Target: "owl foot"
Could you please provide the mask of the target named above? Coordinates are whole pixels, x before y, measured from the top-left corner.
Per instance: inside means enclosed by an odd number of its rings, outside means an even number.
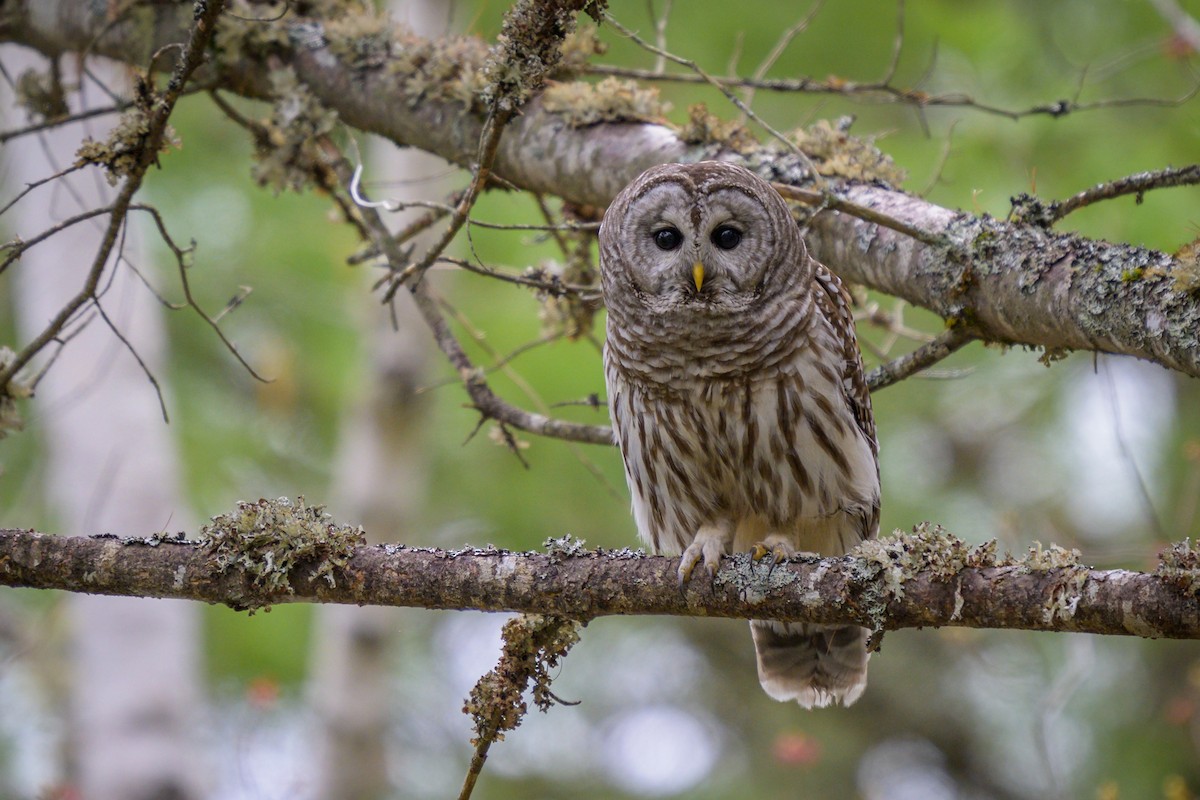
[[[720,559],[727,552],[732,538],[730,534],[717,527],[703,526],[698,531],[695,537],[682,554],[678,571],[678,586],[682,590],[689,581],[696,566],[702,561],[711,578],[716,575]]]
[[[767,540],[755,544],[750,552],[753,561],[758,562],[769,556],[773,565],[779,564],[792,558],[797,552],[795,548],[784,542]]]

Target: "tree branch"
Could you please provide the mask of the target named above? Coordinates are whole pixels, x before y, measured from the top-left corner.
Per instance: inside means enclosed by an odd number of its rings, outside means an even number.
[[[844,277],[970,324],[981,339],[1042,347],[1053,352],[1078,349],[1133,355],[1200,377],[1200,293],[1187,291],[1187,265],[1167,254],[948,210],[897,190],[825,175],[828,196],[838,199],[844,212],[826,211],[816,216],[809,235],[815,255]],[[440,51],[434,44],[390,29],[370,32],[315,19],[287,19],[272,23],[255,23],[255,32],[276,25],[283,36],[244,37],[239,60],[214,59],[204,79],[249,97],[270,98],[268,55],[290,66],[301,83],[346,123],[468,166],[476,157],[487,110],[473,101],[468,76],[483,68],[488,51],[481,41],[466,39]],[[535,96],[506,127],[496,150],[493,173],[516,186],[590,206],[603,206],[634,176],[656,163],[716,157],[739,159],[774,181],[804,189],[809,172],[796,154],[765,146],[751,152],[730,152],[718,143],[688,144],[671,128],[658,124],[618,121],[575,127],[566,114],[551,112]],[[102,11],[73,0],[49,0],[38,5],[57,8],[33,14],[28,3],[15,5],[0,36],[50,52],[87,51],[127,60],[178,38],[187,16],[176,6],[139,7],[137,14],[155,15],[155,24],[112,23]],[[398,80],[393,60],[421,48],[424,57],[454,58],[455,67],[441,85]],[[923,231],[922,242],[854,215],[859,206],[887,216],[891,226]],[[344,55],[382,49],[390,56],[370,61]]]
[[[682,593],[676,586],[675,560],[627,551],[586,551],[575,542],[552,541],[550,553],[519,553],[489,548],[452,551],[396,545],[356,546],[329,564],[316,555],[291,560],[279,549],[295,546],[288,533],[268,529],[237,558],[215,559],[211,545],[160,536],[124,540],[113,536],[71,537],[0,528],[0,585],[117,595],[190,599],[248,609],[284,602],[312,602],[539,613],[586,621],[602,615],[647,614],[771,619],[828,623],[857,623],[877,630],[945,626],[1084,632],[1164,638],[1200,638],[1200,555],[1180,544],[1156,573],[1090,569],[1075,563],[1076,553],[1038,546],[1022,559],[996,558],[995,543],[972,547],[934,531],[867,543],[850,557],[799,560],[774,566],[742,554],[723,560],[714,580],[699,574]],[[266,581],[255,566],[265,564],[288,567]],[[270,558],[262,557],[262,541],[274,549]]]

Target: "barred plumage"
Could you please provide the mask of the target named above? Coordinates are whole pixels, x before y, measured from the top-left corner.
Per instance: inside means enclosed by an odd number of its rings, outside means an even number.
[[[653,167],[623,190],[608,209],[600,230],[602,277],[608,315],[605,366],[610,412],[623,457],[639,535],[656,553],[681,554],[680,577],[686,579],[697,562],[714,571],[720,555],[763,545],[783,555],[800,551],[837,556],[878,531],[879,489],[875,428],[847,295],[837,277],[809,257],[784,201],[766,183],[743,168],[719,162]],[[863,628],[751,622],[762,685],[771,696],[810,707],[855,701],[865,686],[867,653]]]

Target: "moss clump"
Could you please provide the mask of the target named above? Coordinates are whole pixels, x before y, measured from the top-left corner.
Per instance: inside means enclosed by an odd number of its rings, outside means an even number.
[[[462,710],[475,722],[476,738],[471,741],[474,746],[482,740],[503,740],[503,732],[517,728],[528,709],[523,696],[528,683],[533,682],[532,697],[539,710],[547,711],[556,699],[550,690],[551,673],[573,645],[579,641],[581,624],[576,621],[538,615],[523,615],[506,622],[502,632],[504,643],[502,654],[495,668],[482,677],[471,691]]]
[[[820,175],[860,181],[880,181],[892,186],[900,185],[907,177],[904,170],[897,166],[891,157],[875,146],[873,137],[861,137],[852,135],[848,132],[854,118],[844,117],[836,121],[820,120],[807,128],[794,130],[791,135],[793,142],[814,162]]]
[[[680,139],[689,144],[718,145],[742,154],[749,154],[757,151],[761,145],[747,127],[737,120],[724,120],[710,112],[704,102],[689,106],[689,121],[677,131]]]
[[[580,127],[607,122],[641,122],[662,124],[666,113],[670,110],[670,104],[660,99],[658,89],[653,87],[642,88],[634,80],[625,81],[610,76],[597,84],[582,82],[556,83],[549,85],[542,95],[542,106],[546,111],[563,116],[571,127]]]
[[[324,578],[331,587],[335,585],[334,570],[345,566],[356,547],[365,543],[363,528],[335,524],[322,506],[308,506],[302,496],[293,502],[286,498],[238,503],[235,512],[214,517],[210,523],[202,527],[200,545],[208,552],[210,565],[221,573],[236,568],[247,574],[255,587],[271,594],[295,592],[290,582],[290,572],[302,565],[312,567],[310,578]]]

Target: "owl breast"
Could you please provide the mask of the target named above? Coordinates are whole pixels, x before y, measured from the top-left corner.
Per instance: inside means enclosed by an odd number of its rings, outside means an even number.
[[[848,407],[836,360],[806,336],[807,346],[796,348],[789,358],[767,373],[676,380],[666,384],[648,380],[635,370],[624,369],[617,354],[606,352],[606,375],[611,413],[624,461],[640,538],[655,552],[675,555],[689,544],[700,526],[723,520],[735,529],[733,551],[745,550],[770,533],[790,534],[800,550],[839,554],[869,534],[878,505],[878,477],[873,449]]]

